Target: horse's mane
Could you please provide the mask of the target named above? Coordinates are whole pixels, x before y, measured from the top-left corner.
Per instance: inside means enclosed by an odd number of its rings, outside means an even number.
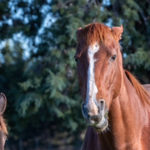
[[[111,30],[111,29],[103,24],[98,23],[95,23],[87,25],[85,28],[81,29],[80,27],[77,32],[77,37],[78,41],[82,42],[82,45],[84,40],[85,42],[86,40],[87,44],[91,44],[96,41],[101,42],[103,42],[106,38],[107,40],[106,36],[110,36],[108,37],[112,36],[113,37]]]
[[[3,133],[7,135],[8,134],[7,127],[5,121],[1,115],[0,117],[0,131],[1,131],[5,132]]]
[[[134,87],[139,97],[144,105],[145,105],[146,102],[149,106],[150,104],[150,95],[149,94],[145,89],[140,83],[131,73],[126,70],[125,69],[125,73],[127,77]]]

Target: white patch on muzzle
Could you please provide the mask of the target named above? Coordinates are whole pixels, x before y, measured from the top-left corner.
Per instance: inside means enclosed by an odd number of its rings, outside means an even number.
[[[96,95],[98,91],[95,81],[95,72],[94,65],[96,61],[94,58],[95,53],[98,52],[99,48],[99,47],[98,43],[94,43],[94,44],[89,46],[88,51],[89,65],[87,75],[87,85],[86,100],[86,107],[88,107],[93,114],[93,115],[97,115],[98,113],[98,109],[96,105]]]

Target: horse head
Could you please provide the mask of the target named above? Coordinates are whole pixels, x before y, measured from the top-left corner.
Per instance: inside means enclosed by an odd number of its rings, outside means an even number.
[[[79,82],[83,99],[84,101],[82,105],[82,112],[84,117],[90,125],[95,127],[103,132],[108,126],[108,112],[114,99],[119,95],[119,91],[121,86],[122,62],[122,56],[120,50],[120,46],[119,41],[121,37],[123,31],[123,27],[116,27],[110,28],[102,24],[98,23],[93,23],[83,28],[79,28],[77,32],[77,48],[75,58],[77,62],[77,67]]]

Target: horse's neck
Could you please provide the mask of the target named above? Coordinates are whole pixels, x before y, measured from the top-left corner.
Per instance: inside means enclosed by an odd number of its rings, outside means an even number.
[[[147,108],[149,107],[145,107],[145,104],[148,104],[146,103],[143,104],[143,100],[141,100],[139,95],[137,94],[136,90],[125,74],[124,73],[124,78],[123,83],[124,81],[123,87],[121,87],[120,96],[119,95],[118,99],[120,103],[121,109],[124,112],[121,112],[132,117],[134,117],[134,126],[137,122],[138,125],[140,123],[141,125],[146,123],[147,125],[146,115],[148,115],[148,111]]]
[[[112,133],[112,135],[114,138],[115,143],[114,143],[116,147],[121,150],[127,149],[127,147],[128,147],[132,149],[141,150],[140,143],[140,139],[143,127],[147,124],[148,124],[148,118],[147,120],[145,119],[148,114],[145,110],[141,100],[139,98],[136,92],[136,91],[130,82],[124,74],[124,81],[123,79],[124,84],[122,84],[122,86],[120,90],[120,95],[115,99],[114,99],[110,109],[110,125]]]

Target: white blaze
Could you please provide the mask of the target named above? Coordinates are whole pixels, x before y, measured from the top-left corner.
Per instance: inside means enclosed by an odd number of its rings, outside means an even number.
[[[98,110],[95,104],[96,100],[96,95],[98,91],[95,81],[95,70],[94,65],[96,61],[94,58],[95,53],[98,52],[99,48],[99,47],[98,43],[94,43],[94,44],[89,46],[88,51],[89,65],[87,75],[87,86],[86,99],[86,103],[87,107],[92,108],[90,109],[94,110],[94,113],[97,113]]]

